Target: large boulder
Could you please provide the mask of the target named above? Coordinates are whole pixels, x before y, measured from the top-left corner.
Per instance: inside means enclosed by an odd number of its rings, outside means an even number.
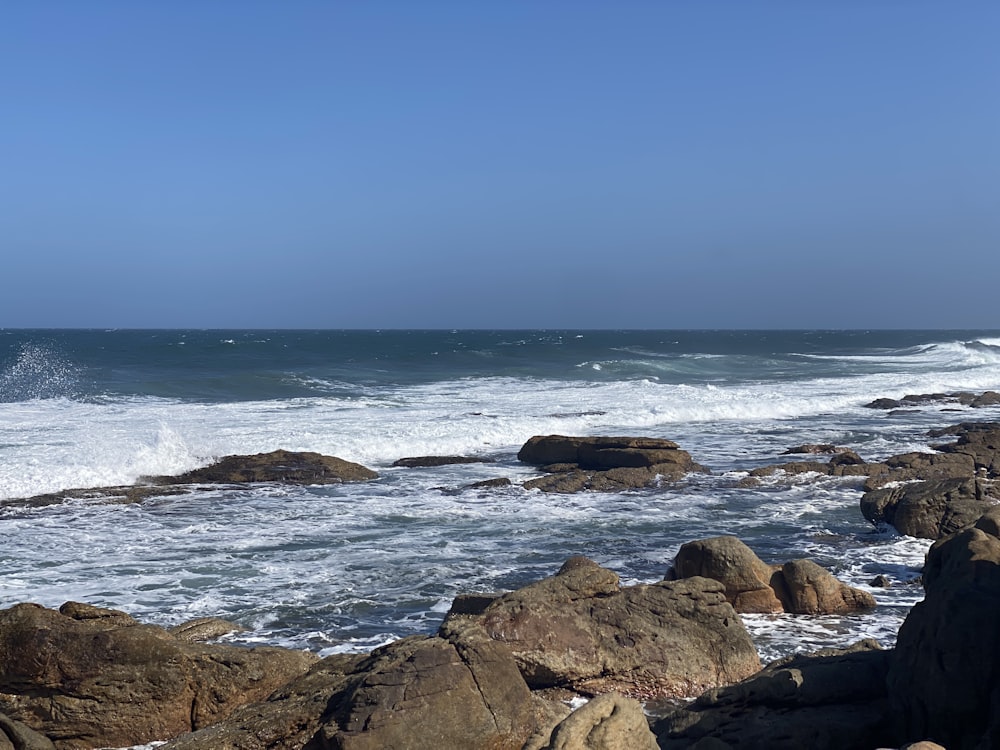
[[[617,575],[586,558],[576,557],[567,561],[556,575],[496,598],[477,618],[491,637],[508,644],[527,683],[534,688],[565,687],[587,695],[615,692],[640,699],[692,696],[709,687],[739,680],[759,669],[759,657],[739,617],[725,598],[724,585],[702,577],[621,588]]]
[[[780,565],[767,565],[737,537],[721,536],[683,544],[674,560],[672,578],[702,576],[719,581],[724,585],[727,600],[741,613],[842,614],[875,607],[875,599],[868,593],[844,584],[815,562],[805,559],[794,560]]]
[[[525,488],[564,493],[586,490],[613,492],[649,486],[660,480],[676,481],[689,472],[706,471],[673,441],[646,437],[572,437],[557,435],[533,436],[519,450],[518,459],[523,462],[544,467],[551,474],[523,483]]]
[[[921,538],[938,539],[975,522],[988,510],[999,503],[998,492],[992,481],[970,477],[918,482],[871,490],[862,495],[860,505],[863,516],[874,524],[891,524],[902,534]]]
[[[291,484],[327,484],[375,479],[379,474],[364,466],[335,457],[312,452],[295,452],[283,450],[276,450],[271,452],[249,455],[229,455],[208,466],[175,476],[156,478],[155,482],[172,484],[209,483],[231,483],[276,482]]]
[[[708,691],[687,707],[673,711],[655,722],[653,729],[662,750],[680,750],[693,747],[750,750],[867,750],[892,744],[888,728],[885,678],[888,670],[888,653],[880,650],[874,641],[864,641],[850,648],[822,650],[813,654],[789,656],[772,663],[755,675],[737,684]]]
[[[888,677],[889,702],[900,738],[909,742],[929,738],[949,748],[1000,748],[1000,606],[1000,510],[992,510],[975,525],[936,542],[928,553],[923,578],[926,599],[914,606],[899,631]]]
[[[161,628],[139,624],[124,613],[69,602],[60,612],[32,604],[20,604],[0,612],[0,705],[9,717],[49,737],[59,750],[125,746],[160,740],[214,723],[228,715],[238,705],[262,699],[295,676],[305,672],[317,657],[303,652],[274,648],[242,648],[234,646],[195,644],[178,639]]]
[[[294,679],[273,693],[264,701],[247,704],[238,708],[227,718],[200,730],[183,734],[164,745],[162,750],[302,750],[323,728],[331,702],[356,680],[355,674],[365,655],[339,655],[328,656],[313,665],[306,674]]]
[[[414,636],[396,641],[365,656],[332,656],[319,662],[305,675],[289,683],[264,702],[246,706],[221,723],[168,742],[163,750],[439,750],[443,748],[541,748],[555,725],[569,713],[568,708],[532,695],[505,645],[494,640],[468,618],[454,618],[444,625],[438,636]]]

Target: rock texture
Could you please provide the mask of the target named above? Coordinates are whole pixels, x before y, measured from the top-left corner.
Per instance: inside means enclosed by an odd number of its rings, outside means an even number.
[[[938,539],[975,522],[987,511],[1000,502],[1000,490],[991,482],[970,477],[927,481],[873,490],[864,494],[860,502],[861,510],[866,519],[875,524],[891,524],[902,534],[921,538]]]
[[[305,653],[275,648],[245,649],[231,646],[192,644],[179,640],[160,628],[139,624],[124,613],[69,602],[59,612],[31,604],[20,604],[0,612],[0,706],[9,717],[48,737],[59,750],[125,746],[162,739],[218,721],[240,704],[261,699],[306,669],[317,658]]]
[[[234,483],[277,482],[291,484],[326,484],[375,479],[379,474],[363,466],[335,457],[312,452],[295,452],[283,450],[278,450],[267,453],[227,456],[212,465],[171,477],[159,477],[156,481],[162,483],[186,484],[193,483]]]
[[[565,687],[587,695],[615,692],[639,699],[692,696],[706,688],[735,681],[755,672],[760,665],[757,653],[736,612],[725,599],[723,584],[703,578],[621,588],[616,574],[580,556],[567,561],[556,575],[497,598],[477,618],[491,637],[508,645],[527,683],[534,688]]]
[[[650,728],[639,702],[610,692],[596,697],[574,712],[557,726],[544,750],[658,750],[656,739]]]
[[[682,579],[694,576],[703,576],[720,582],[724,585],[726,598],[738,612],[749,613],[786,612],[796,614],[838,614],[873,608],[876,602],[869,593],[843,584],[818,564],[806,559],[794,560],[781,565],[768,565],[735,536],[721,536],[683,544],[674,560],[673,577]]]
[[[886,678],[888,670],[888,653],[880,650],[874,641],[865,641],[848,649],[819,651],[814,654],[787,657],[770,664],[756,675],[737,684],[708,691],[688,707],[674,711],[656,722],[653,727],[662,750],[679,750],[693,747],[750,750],[869,750],[894,744],[888,728]]]
[[[926,594],[924,601],[914,606],[900,630],[888,677],[890,707],[898,731],[905,740],[931,739],[951,749],[1000,747],[1000,616],[1000,511],[994,509],[976,524],[935,543],[928,553],[923,579]]]
[[[694,462],[689,454],[672,441],[645,437],[570,437],[557,435],[531,437],[518,452],[518,460],[545,468],[549,475],[525,482],[523,486],[529,489],[566,493],[588,490],[612,492],[649,486],[662,479],[676,481],[688,473],[706,470]]]
[[[474,622],[464,619],[451,621],[438,636],[405,638],[383,647],[364,657],[329,657],[265,701],[236,712],[230,720],[169,742],[163,750],[439,750],[443,748],[522,748],[536,735],[547,735],[569,711],[531,695],[507,647],[489,638]]]

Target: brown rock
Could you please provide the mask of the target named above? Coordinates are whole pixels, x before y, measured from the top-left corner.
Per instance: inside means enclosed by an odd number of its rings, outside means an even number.
[[[205,642],[214,640],[234,632],[247,631],[243,626],[218,618],[206,617],[191,620],[168,629],[171,634],[180,639],[191,642]]]
[[[888,668],[888,655],[873,641],[864,641],[848,649],[819,651],[814,654],[790,656],[772,663],[755,675],[737,684],[708,691],[689,706],[675,711],[655,722],[653,728],[662,750],[679,750],[695,747],[732,747],[766,750],[868,750],[891,743],[887,718],[885,678]],[[714,738],[716,745],[700,744]]]
[[[701,576],[721,582],[725,586],[725,597],[739,613],[760,613],[783,612],[784,608],[771,585],[776,569],[765,563],[746,545],[735,536],[721,536],[709,539],[690,542],[682,545],[674,561],[674,570],[677,578]]]
[[[874,607],[874,598],[866,592],[843,584],[821,566],[809,560],[795,560],[780,566],[767,565],[748,547],[736,537],[724,536],[683,544],[674,561],[674,575],[678,578],[702,576],[724,583],[727,599],[738,612],[787,612],[795,614],[838,614]]]
[[[572,437],[557,435],[533,436],[523,445],[518,454],[518,460],[526,463],[543,466],[548,464],[565,463],[579,464],[587,468],[605,468],[599,457],[600,451],[621,449],[644,450],[679,450],[678,444],[668,440],[640,437]],[[582,458],[581,448],[584,452]]]
[[[509,645],[527,683],[535,688],[564,686],[585,694],[617,692],[636,698],[692,696],[705,686],[727,683],[752,673],[760,666],[757,654],[738,616],[725,599],[723,585],[700,577],[670,582],[620,588],[617,575],[584,558],[573,558],[554,576],[500,597],[478,618],[490,636]]]
[[[361,655],[334,655],[317,662],[306,674],[294,679],[268,697],[266,701],[248,704],[238,708],[226,719],[198,731],[181,735],[163,746],[161,750],[302,750],[323,729],[330,730],[331,725],[323,723],[328,711],[329,704],[351,684],[358,666],[366,658]]]
[[[866,492],[861,499],[860,505],[863,516],[875,525],[884,523],[892,525],[902,534],[921,538],[936,539],[976,522],[981,516],[998,502],[994,494],[996,490],[990,482],[969,477],[920,482],[894,487],[886,487]]]
[[[156,480],[166,483],[235,483],[276,482],[292,484],[326,484],[350,481],[363,481],[377,478],[377,473],[361,465],[338,458],[311,452],[295,452],[277,450],[269,453],[227,456],[212,465],[173,477],[161,477]]]
[[[872,595],[864,591],[845,585],[826,570],[811,560],[801,559],[785,563],[781,569],[784,592],[787,592],[787,599],[784,603],[786,611],[795,614],[839,614],[874,608],[876,603]]]
[[[218,721],[240,704],[258,700],[306,669],[316,658],[306,653],[273,648],[244,649],[232,646],[189,644],[175,638],[161,628],[121,622],[121,613],[78,619],[32,604],[22,604],[0,611],[0,699],[8,716],[47,736],[61,750],[109,746],[118,747],[160,740]],[[87,606],[75,605],[68,608],[78,615],[88,612]]]
[[[518,671],[507,647],[491,639],[476,625],[468,621],[454,621],[442,630],[442,637],[409,637],[380,648],[358,666],[356,681],[332,704],[331,719],[310,745],[318,750],[380,750],[384,748],[405,748],[435,750],[443,748],[521,748],[536,729],[542,713]]]
[[[553,731],[551,740],[544,750],[658,750],[656,739],[649,727],[641,704],[637,701],[612,692],[594,698],[562,721]]]

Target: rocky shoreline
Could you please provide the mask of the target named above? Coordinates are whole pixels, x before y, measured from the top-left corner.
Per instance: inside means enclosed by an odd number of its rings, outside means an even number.
[[[741,483],[752,486],[766,477],[816,475],[858,477],[859,509],[872,524],[891,524],[904,534],[934,539],[923,573],[924,600],[908,614],[892,650],[867,640],[848,648],[787,657],[763,667],[738,613],[785,612],[807,615],[867,611],[876,603],[869,593],[846,586],[810,559],[768,565],[736,537],[716,537],[684,543],[661,582],[623,587],[616,573],[584,557],[573,557],[550,576],[511,593],[473,592],[457,597],[436,634],[404,638],[366,654],[326,656],[272,647],[243,648],[210,641],[238,627],[205,619],[167,630],[138,622],[126,613],[68,601],[57,611],[26,602],[0,611],[0,750],[87,750],[168,740],[164,750],[312,750],[368,748],[746,748],[895,748],[928,739],[948,748],[1000,748],[1000,644],[995,633],[1000,601],[1000,422],[966,422],[930,432],[933,452],[909,453],[874,462],[834,445],[797,445],[789,454],[830,455],[826,461],[809,460],[757,467]],[[517,456],[542,472],[522,486],[542,492],[618,491],[660,486],[706,470],[673,441],[638,437],[534,436]],[[320,454],[278,452],[227,457],[203,469],[173,477],[147,478],[129,487],[72,490],[15,501],[34,506],[82,497],[132,503],[202,485],[265,482],[312,484],[377,480],[372,469]],[[463,456],[401,458],[396,467],[415,470],[482,460]],[[986,394],[967,400],[970,406],[993,405]],[[474,486],[510,485],[494,478]]]

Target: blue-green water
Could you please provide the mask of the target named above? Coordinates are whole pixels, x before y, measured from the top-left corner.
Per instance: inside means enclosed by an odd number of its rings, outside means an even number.
[[[286,449],[318,451],[369,465],[382,475],[375,483],[318,488],[218,488],[126,506],[81,500],[44,508],[0,507],[0,607],[27,600],[55,606],[70,598],[120,608],[148,621],[170,623],[208,614],[234,619],[251,628],[245,640],[301,646],[321,651],[363,649],[394,637],[433,630],[456,592],[510,588],[553,573],[570,554],[587,554],[633,582],[659,579],[683,541],[735,532],[770,562],[810,555],[856,586],[885,571],[898,585],[874,592],[882,604],[875,613],[849,618],[748,618],[764,656],[875,635],[887,643],[920,590],[905,583],[915,575],[927,543],[871,529],[858,512],[859,487],[849,479],[775,479],[754,490],[734,484],[749,468],[782,460],[781,451],[804,442],[835,442],[871,459],[927,447],[926,429],[969,419],[997,419],[996,410],[936,405],[896,415],[864,408],[872,399],[938,391],[1000,389],[1000,331],[154,331],[0,330],[0,501],[64,489],[130,483],[140,476],[179,473],[228,454]],[[532,434],[644,434],[674,439],[714,474],[633,493],[547,496],[515,486],[535,473],[515,460],[517,450]],[[491,458],[492,463],[409,470],[390,466],[400,456],[462,454]],[[511,488],[457,493],[442,490],[501,475],[516,482]]]

